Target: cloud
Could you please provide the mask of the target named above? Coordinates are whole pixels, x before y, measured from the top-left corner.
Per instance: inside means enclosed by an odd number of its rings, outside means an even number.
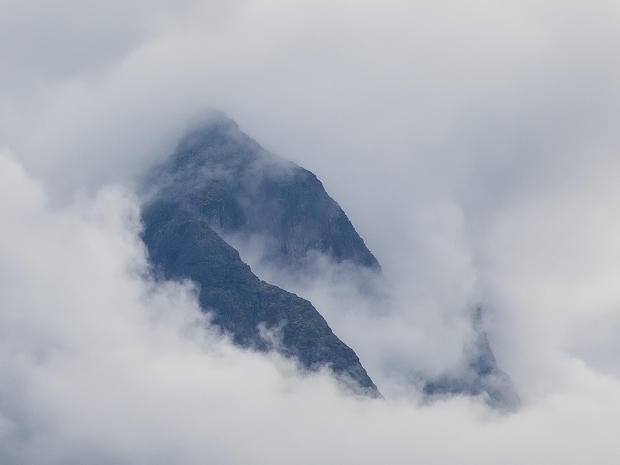
[[[565,358],[562,366],[568,376],[563,385],[512,415],[497,415],[469,398],[455,398],[423,407],[407,399],[389,401],[361,398],[342,393],[326,373],[300,375],[292,364],[272,354],[258,354],[237,349],[208,328],[190,285],[153,282],[146,272],[144,249],[138,239],[136,200],[121,187],[107,186],[93,198],[86,196],[60,209],[49,206],[39,183],[32,179],[6,150],[0,155],[2,228],[0,246],[2,284],[0,348],[0,452],[3,464],[113,463],[299,463],[341,463],[352,460],[361,463],[422,461],[426,463],[581,463],[594,455],[597,463],[613,463],[617,456],[614,428],[620,406],[620,382],[614,377],[598,373],[577,359]]]
[[[612,463],[617,459],[618,369],[615,355],[618,338],[617,196],[619,10],[614,2],[541,1],[329,2],[281,1],[114,3],[105,8],[60,0],[53,2],[4,2],[0,8],[0,144],[14,151],[1,157],[1,326],[0,437],[3,463],[119,463],[136,462],[227,463],[329,462],[450,463]],[[341,395],[327,375],[301,377],[283,360],[242,352],[198,329],[203,323],[187,286],[154,284],[144,277],[144,255],[136,234],[136,206],[129,193],[135,176],[170,152],[185,128],[206,106],[222,109],[268,149],[313,170],[344,209],[379,261],[402,302],[457,312],[469,301],[482,300],[490,341],[501,367],[510,374],[525,404],[522,412],[500,419],[466,398],[420,407],[406,399],[370,403]],[[445,326],[436,324],[437,334],[413,333],[433,345],[451,338]],[[441,319],[421,313],[403,313],[404,323]],[[373,354],[360,338],[358,351]]]

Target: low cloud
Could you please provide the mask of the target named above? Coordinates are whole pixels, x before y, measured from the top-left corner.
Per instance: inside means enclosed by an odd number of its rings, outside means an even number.
[[[616,463],[620,392],[618,363],[620,253],[615,233],[619,228],[618,100],[619,12],[615,2],[539,1],[356,2],[344,1],[126,2],[105,10],[60,0],[50,3],[6,2],[0,6],[0,146],[5,147],[0,158],[0,303],[0,461],[7,464],[128,463],[413,463]],[[308,376],[277,356],[242,352],[208,329],[189,284],[154,283],[148,276],[132,190],[135,177],[173,151],[176,141],[207,106],[222,109],[266,148],[313,171],[344,210],[381,264],[394,300],[384,312],[395,317],[382,327],[346,308],[359,304],[355,289],[318,285],[311,296],[367,364],[385,370],[378,346],[395,334],[396,351],[432,370],[458,356],[459,315],[481,301],[492,347],[501,367],[510,375],[525,405],[515,415],[499,416],[474,400],[459,397],[420,407],[414,393],[378,402],[344,395],[326,373]]]
[[[415,399],[383,400],[360,398],[342,392],[328,373],[300,374],[292,363],[272,354],[258,354],[238,349],[211,329],[197,305],[191,284],[156,283],[149,278],[143,247],[138,238],[136,199],[119,187],[107,186],[93,198],[85,196],[60,209],[50,207],[39,182],[30,177],[6,150],[0,155],[2,229],[1,265],[2,285],[0,408],[0,453],[4,464],[127,463],[330,463],[357,462],[424,463],[580,463],[595,456],[596,463],[613,463],[618,453],[613,427],[620,412],[620,382],[614,377],[596,372],[580,360],[566,356],[561,359],[563,383],[512,415],[498,415],[477,401],[462,396],[422,407]]]

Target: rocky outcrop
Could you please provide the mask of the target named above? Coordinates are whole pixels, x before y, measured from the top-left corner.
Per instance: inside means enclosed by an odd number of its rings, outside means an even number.
[[[249,235],[262,234],[268,237],[270,258],[294,269],[303,265],[304,258],[312,250],[328,253],[337,261],[348,260],[364,266],[378,269],[378,262],[368,250],[344,213],[312,173],[268,153],[241,132],[231,120],[221,117],[184,138],[169,161],[155,170],[147,181],[148,198],[142,210],[143,238],[155,271],[166,279],[190,279],[198,285],[200,306],[211,314],[213,323],[231,336],[235,344],[260,350],[275,349],[298,360],[303,367],[311,369],[327,366],[355,391],[377,396],[378,390],[362,366],[355,352],[335,336],[325,320],[309,301],[259,279],[241,259],[237,251],[222,239],[219,232],[234,231]]]
[[[216,120],[188,134],[180,143],[173,157],[158,169],[152,181],[159,189],[158,197],[172,199],[188,207],[220,233],[233,233],[247,237],[260,236],[265,242],[265,259],[279,266],[289,267],[293,271],[301,269],[312,252],[321,253],[336,262],[348,261],[356,265],[379,270],[379,264],[338,204],[328,195],[322,184],[313,173],[266,151],[257,143],[244,134],[232,120],[221,115]]]
[[[468,362],[457,374],[445,374],[434,380],[425,380],[423,390],[425,394],[432,397],[464,394],[476,396],[485,396],[488,404],[499,409],[510,411],[517,409],[522,403],[508,375],[499,368],[490,346],[488,338],[482,322],[482,311],[479,306],[474,312],[473,323],[476,336],[473,345],[469,347],[467,356]]]

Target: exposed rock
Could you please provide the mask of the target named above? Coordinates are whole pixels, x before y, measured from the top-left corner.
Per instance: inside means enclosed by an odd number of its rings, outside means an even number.
[[[273,233],[274,241],[270,256],[291,267],[300,267],[307,252],[314,249],[329,253],[337,260],[349,260],[371,267],[378,267],[377,261],[366,248],[342,210],[325,192],[321,184],[313,174],[288,162],[277,159],[241,133],[235,124],[227,119],[220,119],[182,139],[176,152],[166,164],[158,168],[149,181],[150,197],[142,211],[143,239],[148,249],[150,260],[165,279],[192,279],[199,287],[199,300],[202,308],[212,313],[212,322],[230,334],[236,344],[261,350],[277,349],[285,355],[297,358],[301,365],[309,369],[328,366],[355,390],[376,396],[378,392],[353,350],[336,337],[324,319],[310,302],[259,279],[241,259],[237,251],[226,243],[215,230]],[[265,331],[275,332],[275,338],[265,335]]]
[[[174,156],[157,171],[155,184],[162,187],[157,196],[175,200],[187,206],[219,232],[240,234],[249,237],[259,235],[266,241],[265,259],[282,266],[290,267],[292,271],[302,269],[310,251],[327,255],[335,262],[348,261],[361,266],[379,270],[379,263],[366,246],[339,205],[328,195],[322,184],[313,173],[266,151],[257,143],[241,132],[232,120],[222,116],[206,126],[192,132],[181,141]]]

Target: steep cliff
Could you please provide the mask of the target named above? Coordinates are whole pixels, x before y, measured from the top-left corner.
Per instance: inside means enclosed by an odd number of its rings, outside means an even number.
[[[171,158],[153,172],[147,183],[150,195],[142,210],[143,238],[155,269],[167,279],[190,279],[198,285],[201,308],[212,313],[212,322],[230,335],[236,344],[261,350],[277,349],[285,355],[295,357],[308,370],[327,365],[355,390],[376,396],[378,392],[353,350],[336,337],[324,319],[310,302],[259,279],[241,259],[237,251],[226,243],[218,233],[224,231],[263,235],[268,238],[269,257],[292,269],[301,267],[308,253],[313,250],[329,254],[337,261],[348,260],[363,266],[378,268],[378,262],[368,250],[344,213],[312,173],[266,152],[256,143],[240,132],[235,123],[225,118],[220,118],[184,138]]]
[[[313,173],[264,150],[260,145],[241,132],[233,121],[221,115],[213,121],[187,135],[180,143],[174,155],[154,175],[154,184],[160,187],[159,198],[173,199],[191,209],[218,232],[239,234],[247,237],[260,236],[264,241],[265,259],[295,271],[302,267],[313,251],[323,254],[336,262],[348,261],[364,267],[379,270],[379,263],[366,246],[339,205],[328,195],[322,184]]]

